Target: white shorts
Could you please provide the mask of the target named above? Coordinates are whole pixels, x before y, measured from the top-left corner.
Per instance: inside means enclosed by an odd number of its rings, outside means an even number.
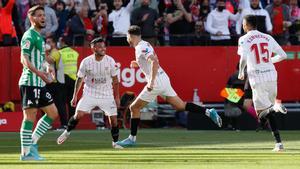
[[[275,81],[271,81],[273,82],[267,82],[256,84],[252,86],[253,97],[253,101],[255,109],[258,110],[262,110],[266,109],[275,104],[275,102],[277,95],[277,82]]]
[[[116,116],[117,114],[117,107],[114,99],[112,98],[98,99],[100,98],[94,98],[86,95],[82,97],[78,103],[76,109],[76,113],[78,110],[90,113],[92,109],[93,109],[97,106],[102,110],[104,111],[106,116]]]
[[[156,78],[154,86],[152,91],[149,92],[146,85],[140,94],[139,94],[137,98],[147,102],[151,102],[155,100],[158,97],[156,96],[160,96],[164,98],[167,97],[177,96],[176,92],[174,90],[171,85],[170,80],[167,74],[163,72],[159,72]]]

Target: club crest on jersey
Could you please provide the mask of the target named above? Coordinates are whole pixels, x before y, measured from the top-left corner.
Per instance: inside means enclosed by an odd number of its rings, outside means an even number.
[[[24,49],[29,49],[31,44],[29,40],[26,40],[23,46]]]
[[[145,48],[147,49],[143,49],[142,52],[146,54],[148,54],[150,52],[149,48]]]

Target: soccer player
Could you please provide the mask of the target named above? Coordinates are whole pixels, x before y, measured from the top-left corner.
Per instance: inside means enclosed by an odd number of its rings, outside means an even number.
[[[220,117],[217,113],[215,109],[208,109],[189,102],[185,103],[179,98],[174,90],[171,85],[170,80],[167,74],[161,67],[157,56],[154,51],[153,47],[147,42],[141,39],[141,28],[135,25],[131,25],[129,29],[127,35],[127,40],[130,45],[135,48],[136,61],[131,61],[131,67],[140,67],[145,76],[147,80],[147,84],[142,91],[135,100],[130,106],[131,116],[131,133],[128,138],[117,143],[122,146],[130,146],[135,145],[136,140],[137,130],[140,120],[140,110],[150,102],[156,99],[157,96],[160,95],[178,111],[183,111],[185,110],[190,112],[205,113],[215,123],[221,128],[222,122]]]
[[[82,85],[83,81],[85,82],[83,91],[83,95],[78,104],[76,108],[75,115],[71,117],[68,123],[67,129],[59,136],[57,140],[57,144],[61,144],[65,142],[70,135],[71,130],[75,128],[79,121],[85,114],[90,113],[91,110],[97,106],[104,111],[107,116],[109,117],[109,121],[111,126],[111,135],[113,140],[112,144],[113,148],[123,149],[123,147],[115,143],[118,141],[119,134],[119,130],[117,124],[117,107],[120,103],[119,92],[119,83],[116,70],[117,68],[114,59],[106,54],[106,49],[104,40],[101,38],[96,38],[90,43],[93,54],[87,57],[81,62],[76,81],[73,96],[71,103],[74,107],[76,106],[78,93]]]
[[[277,73],[273,63],[279,62],[287,58],[287,55],[279,45],[270,35],[262,33],[256,30],[257,23],[255,15],[246,15],[243,20],[243,28],[246,33],[244,36],[240,37],[239,42],[238,53],[240,56],[240,66],[238,78],[242,80],[244,79],[244,71],[247,64],[247,72],[250,84],[252,89],[253,95],[253,101],[255,109],[262,124],[268,120],[274,137],[276,142],[275,147],[272,151],[282,151],[283,147],[278,129],[275,118],[275,112],[287,113],[286,108],[281,104],[275,102],[277,94]],[[275,57],[271,57],[272,53],[276,53]]]
[[[56,106],[55,106],[51,95],[45,87],[45,83],[51,83],[54,76],[54,71],[45,60],[49,60],[48,56],[45,56],[45,43],[43,38],[40,33],[41,29],[45,27],[45,15],[44,8],[40,6],[34,6],[28,10],[28,16],[32,26],[24,34],[21,41],[21,62],[23,65],[23,71],[19,81],[19,84],[21,96],[23,113],[23,120],[20,131],[21,143],[21,153],[20,160],[44,160],[44,158],[40,157],[38,152],[37,145],[38,140],[50,129],[53,121],[58,115]],[[46,114],[38,121],[33,133],[32,133],[34,122],[36,119],[36,115],[39,108]]]

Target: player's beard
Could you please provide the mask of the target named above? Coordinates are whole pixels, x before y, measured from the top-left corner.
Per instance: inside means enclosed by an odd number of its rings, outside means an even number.
[[[96,56],[100,57],[105,56],[105,52],[96,52],[96,54],[95,52]]]
[[[37,24],[37,27],[40,29],[42,29],[46,27],[46,24],[44,23],[42,24],[41,22]]]

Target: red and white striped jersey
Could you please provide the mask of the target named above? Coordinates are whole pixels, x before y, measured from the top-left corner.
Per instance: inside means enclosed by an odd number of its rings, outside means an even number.
[[[117,70],[118,68],[113,58],[107,55],[105,55],[101,61],[97,61],[95,58],[94,54],[89,56],[82,60],[77,76],[81,78],[84,78],[84,82],[85,82],[83,90],[83,95],[87,95],[96,98],[113,98],[112,78],[113,76],[117,76]]]
[[[286,54],[280,46],[270,35],[262,33],[256,30],[252,30],[240,38],[239,41],[238,53],[241,57],[240,60],[246,61],[248,75],[250,84],[252,85],[265,82],[272,81],[277,81],[277,72],[271,58],[273,53],[275,53],[282,56]]]

